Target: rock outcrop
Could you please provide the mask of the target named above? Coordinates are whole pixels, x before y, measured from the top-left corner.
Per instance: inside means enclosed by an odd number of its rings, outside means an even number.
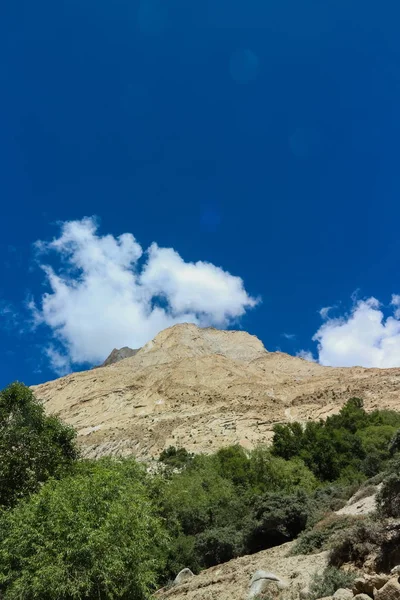
[[[244,331],[222,331],[211,328],[200,328],[190,324],[180,324],[163,331],[132,356],[118,361],[99,368],[77,373],[34,387],[34,391],[49,413],[55,413],[78,430],[79,441],[84,455],[94,457],[110,454],[115,455],[135,454],[139,458],[146,459],[157,456],[166,446],[184,447],[193,452],[209,452],[230,444],[240,444],[247,448],[271,441],[273,425],[278,422],[316,420],[334,413],[352,396],[363,397],[367,411],[376,408],[398,408],[400,392],[400,369],[330,368],[279,352],[267,352],[260,340]]]

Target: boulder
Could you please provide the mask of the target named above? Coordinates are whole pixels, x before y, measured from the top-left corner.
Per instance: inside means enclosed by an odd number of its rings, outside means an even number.
[[[358,593],[360,594],[356,594],[353,598],[353,600],[371,600],[371,596],[367,595],[369,594],[362,593]]]
[[[372,575],[367,577],[368,580],[375,589],[378,590],[382,588],[391,578],[389,575],[383,574],[374,574]]]
[[[359,577],[354,580],[352,590],[355,597],[358,594],[364,594],[372,598],[373,598],[374,585],[369,578],[365,577]]]
[[[254,574],[250,582],[248,600],[253,600],[268,590],[269,595],[276,598],[282,590],[289,586],[284,580],[272,573],[262,570],[257,570]]]
[[[400,584],[397,577],[394,577],[387,582],[382,588],[376,591],[375,596],[375,600],[400,600]]]
[[[194,575],[192,571],[188,568],[184,568],[179,572],[174,581],[174,585],[178,585],[183,583],[191,579]]]
[[[336,600],[352,600],[353,598],[353,594],[351,590],[343,588],[340,588],[334,593],[333,598]]]

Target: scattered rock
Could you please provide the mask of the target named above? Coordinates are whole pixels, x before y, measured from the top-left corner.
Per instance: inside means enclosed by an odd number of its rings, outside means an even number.
[[[375,600],[400,600],[400,583],[396,577],[389,580],[381,589],[376,591],[375,596]]]
[[[354,595],[362,595],[362,594],[366,595],[370,598],[373,598],[374,585],[371,580],[365,577],[359,577],[354,581],[352,589]]]
[[[268,590],[269,594],[273,597],[277,597],[280,591],[288,587],[288,584],[274,574],[263,570],[256,571],[251,580],[248,600],[252,600]]]
[[[353,594],[351,590],[343,588],[340,588],[334,593],[333,598],[336,600],[352,600],[353,598]]]
[[[174,584],[177,585],[181,584],[191,579],[194,575],[192,571],[188,568],[184,568],[179,572],[174,581]]]
[[[374,574],[366,578],[368,579],[368,580],[376,590],[380,589],[390,580],[390,576],[385,574]]]

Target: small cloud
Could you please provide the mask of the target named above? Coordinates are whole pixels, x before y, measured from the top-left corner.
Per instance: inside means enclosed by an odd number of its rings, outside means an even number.
[[[285,338],[289,340],[292,340],[296,338],[296,334],[286,333],[282,333],[281,335]]]
[[[332,310],[333,306],[328,306],[320,309],[319,313],[321,317],[323,320],[327,319],[330,311]]]
[[[300,351],[296,353],[296,356],[310,362],[317,362],[315,358],[312,353],[312,352],[304,350],[300,350]]]

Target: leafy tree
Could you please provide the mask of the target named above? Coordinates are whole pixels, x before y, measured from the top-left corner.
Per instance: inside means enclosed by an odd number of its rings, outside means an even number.
[[[234,525],[229,526],[220,527],[209,529],[196,537],[195,548],[197,555],[202,566],[207,568],[230,560],[239,554],[242,546],[242,533],[236,529]]]
[[[292,494],[295,490],[300,489],[310,492],[317,487],[318,483],[314,475],[299,457],[288,460],[273,455],[269,449],[264,447],[258,447],[252,451],[250,456],[249,473],[251,484],[251,491],[256,494],[275,491],[284,491]]]
[[[12,506],[21,498],[38,489],[39,485],[50,477],[60,477],[67,472],[78,456],[78,452],[75,442],[76,434],[72,428],[65,425],[55,416],[46,416],[42,405],[37,401],[29,388],[20,383],[14,383],[0,392],[0,506]]]
[[[161,452],[159,459],[159,461],[172,468],[173,469],[180,469],[184,468],[188,464],[189,464],[193,457],[193,454],[189,453],[185,448],[178,448],[171,446]]]
[[[287,460],[299,455],[302,448],[303,440],[303,429],[300,423],[295,422],[283,425],[277,424],[274,428],[273,453]]]
[[[218,450],[214,456],[217,472],[223,477],[230,480],[236,486],[246,487],[249,483],[249,459],[246,453],[242,447],[238,445],[235,446],[231,446]]]
[[[254,500],[251,514],[244,533],[244,547],[247,553],[254,553],[264,549],[278,545],[293,539],[302,531],[306,528],[307,522],[311,512],[311,507],[307,496],[304,492],[299,492],[290,496],[282,493],[269,493]]]
[[[101,460],[96,463],[82,464],[75,474],[60,480],[51,480],[42,486],[41,490],[2,515],[0,526],[0,588],[3,600],[31,600],[39,598],[43,600],[69,600],[83,598],[90,600],[123,599],[145,599],[156,582],[156,576],[162,565],[165,552],[166,536],[161,520],[157,517],[147,496],[143,473],[134,461],[121,461]]]

